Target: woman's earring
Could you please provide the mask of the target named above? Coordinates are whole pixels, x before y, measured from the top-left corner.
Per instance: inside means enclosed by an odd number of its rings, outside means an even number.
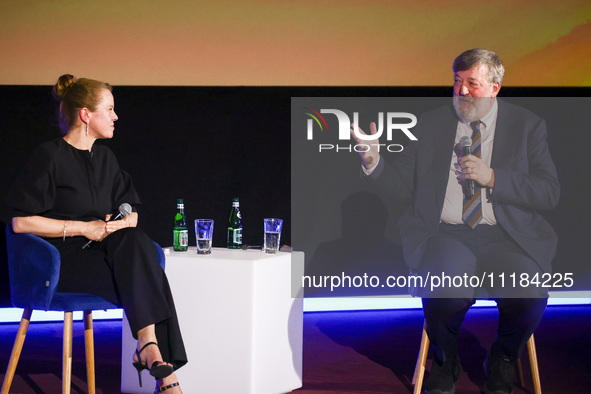
[[[89,131],[89,122],[87,122],[86,125],[86,134],[88,137]]]

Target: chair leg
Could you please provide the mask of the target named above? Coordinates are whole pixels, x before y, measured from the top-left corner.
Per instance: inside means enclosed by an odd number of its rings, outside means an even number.
[[[70,394],[71,386],[72,360],[72,350],[73,328],[73,314],[70,310],[69,312],[65,312],[64,319],[63,348],[62,380],[62,393],[66,394]]]
[[[534,390],[535,394],[540,394],[542,393],[541,389],[541,385],[538,366],[537,354],[535,344],[534,335],[532,334],[527,343],[528,352],[530,364],[534,386]]]
[[[84,326],[85,338],[86,358],[87,378],[88,394],[95,394],[95,374],[94,351],[93,324],[92,315],[92,311],[84,311]]]
[[[517,380],[520,388],[525,388],[525,383],[523,375],[523,372],[521,360],[520,358],[516,360],[516,364],[515,364],[517,376]]]
[[[413,376],[412,383],[414,386],[413,394],[420,394],[424,377],[428,349],[430,341],[426,332],[426,320],[424,323],[420,348]],[[535,394],[542,394],[541,387],[536,349],[535,344],[534,335],[532,334],[527,343],[528,352],[533,380]],[[520,386],[525,387],[524,382],[520,358],[516,364],[518,379]]]
[[[24,343],[32,313],[32,309],[25,309],[23,313],[17,334],[15,340],[2,387],[1,394],[8,394],[14,377],[15,372],[20,356]]]
[[[426,322],[425,320],[423,328],[421,341],[419,353],[413,376],[412,384],[414,385],[414,394],[421,394],[423,380],[426,367],[426,362],[428,351],[429,344],[430,342],[426,330]]]

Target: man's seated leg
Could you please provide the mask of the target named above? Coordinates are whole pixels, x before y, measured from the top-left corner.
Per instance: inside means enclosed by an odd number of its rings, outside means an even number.
[[[536,262],[511,241],[507,241],[495,247],[483,260],[483,267],[494,273],[495,278],[505,277],[505,282],[502,287],[500,280],[489,289],[490,296],[496,300],[499,311],[499,324],[497,332],[497,338],[490,350],[485,363],[485,370],[487,374],[487,380],[483,389],[485,393],[511,393],[513,386],[513,378],[515,361],[519,358],[526,343],[539,324],[541,320],[546,307],[548,294],[547,289],[526,278],[540,278],[542,271]]]
[[[476,258],[470,249],[457,239],[444,233],[440,233],[428,241],[422,265],[419,274],[424,278],[430,277],[431,281],[422,288],[420,293],[423,297],[423,310],[427,325],[427,333],[434,350],[435,355],[429,375],[423,385],[425,393],[434,394],[455,393],[455,383],[461,374],[462,370],[457,351],[457,341],[461,325],[468,310],[474,302],[473,289],[468,286],[458,285],[457,278],[463,278],[465,274],[473,275],[476,265]]]
[[[496,339],[491,348],[484,363],[484,367],[487,378],[483,390],[486,394],[497,394],[512,393],[516,360],[520,358],[523,349],[528,340],[539,324],[542,318],[547,302],[547,298],[537,298],[525,299],[521,298],[511,299],[504,298],[496,300],[499,308],[499,326]]]
[[[427,325],[427,333],[434,351],[434,357],[429,375],[423,385],[424,392],[430,394],[446,394],[455,392],[455,383],[463,372],[458,355],[457,345],[460,328],[467,312],[474,302],[473,298],[423,298],[423,310]]]

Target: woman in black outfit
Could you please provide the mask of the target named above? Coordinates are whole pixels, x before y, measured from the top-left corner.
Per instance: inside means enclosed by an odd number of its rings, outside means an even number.
[[[71,75],[67,74],[60,77],[52,92],[59,101],[60,125],[66,133],[64,137],[41,145],[30,160],[9,195],[8,204],[13,210],[12,226],[15,233],[31,233],[43,237],[59,250],[61,258],[61,268],[57,291],[93,293],[125,309],[133,334],[138,342],[133,362],[139,373],[142,369],[149,369],[151,374],[157,378],[156,392],[181,393],[174,371],[185,364],[187,360],[174,305],[167,279],[157,260],[157,250],[148,236],[137,227],[138,215],[135,208],[140,202],[129,175],[121,170],[112,151],[104,146],[94,144],[95,140],[112,138],[117,117],[110,85],[90,79],[76,79]],[[130,204],[134,211],[122,220],[108,220],[123,202]],[[89,240],[95,241],[88,247],[83,247]]]

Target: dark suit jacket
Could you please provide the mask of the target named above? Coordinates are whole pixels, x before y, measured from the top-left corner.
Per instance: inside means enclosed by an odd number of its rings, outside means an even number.
[[[554,208],[558,202],[560,188],[555,167],[549,153],[545,121],[531,112],[498,99],[498,113],[491,166],[495,173],[494,190],[487,190],[487,195],[492,203],[497,223],[520,247],[540,265],[544,272],[551,272],[551,263],[556,251],[557,237],[550,225],[537,211]],[[454,108],[450,105],[425,114],[420,119],[415,130],[419,141],[412,141],[394,161],[392,165],[384,164],[383,158],[370,177],[377,186],[400,201],[411,197],[411,206],[401,219],[399,225],[406,263],[413,268],[420,268],[426,240],[437,233],[444,201],[458,121]]]

